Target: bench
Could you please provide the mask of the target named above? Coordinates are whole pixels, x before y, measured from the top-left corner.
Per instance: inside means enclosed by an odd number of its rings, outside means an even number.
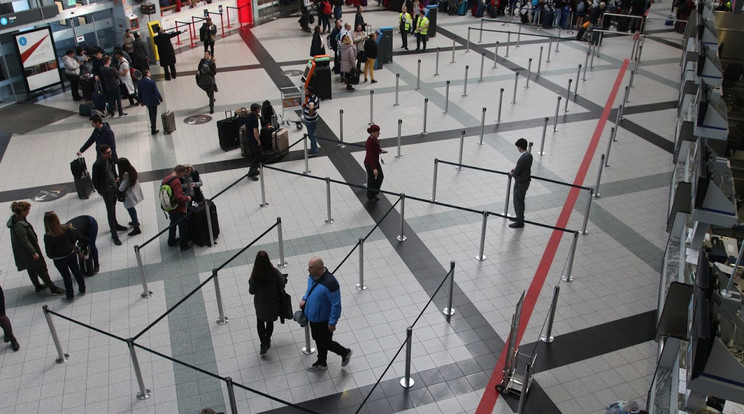
[[[167,6],[162,6],[160,7],[161,17],[162,17],[164,12],[170,10],[177,9],[177,4],[170,4]]]

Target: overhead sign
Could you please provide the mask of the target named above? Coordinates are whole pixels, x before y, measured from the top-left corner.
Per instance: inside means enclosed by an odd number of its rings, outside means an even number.
[[[62,82],[58,65],[58,61],[53,41],[51,29],[47,26],[42,28],[21,33],[15,34],[15,42],[21,61],[28,91],[31,92]]]
[[[40,22],[46,19],[54,17],[60,12],[56,5],[42,7],[41,9],[37,8],[4,15],[0,18],[0,30],[15,27],[25,27],[31,24]]]

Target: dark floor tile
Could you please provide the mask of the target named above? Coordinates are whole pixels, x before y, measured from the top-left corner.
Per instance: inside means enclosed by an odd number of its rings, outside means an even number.
[[[460,369],[464,375],[468,375],[477,372],[483,372],[480,366],[475,359],[467,359],[469,360],[460,361],[455,364],[460,368]]]
[[[438,368],[445,380],[450,380],[456,378],[462,377],[463,373],[462,372],[457,365],[453,363]]]
[[[454,396],[454,394],[446,382],[437,384],[427,387],[433,398],[437,401],[441,401],[445,400]]]
[[[408,394],[412,403],[417,407],[435,402],[435,400],[428,389],[429,388],[423,388],[419,389],[410,390]]]
[[[380,385],[386,397],[397,395],[403,393],[405,389],[401,386],[398,379],[390,380],[383,381]]]
[[[475,390],[477,390],[485,388],[490,378],[486,373],[482,372],[477,372],[479,373],[474,373],[467,376],[466,377],[468,381]]]
[[[399,412],[404,411],[408,409],[415,408],[415,404],[411,401],[408,391],[400,394],[393,396],[387,398],[387,400],[394,411],[395,412]]]
[[[392,407],[390,403],[387,399],[381,399],[373,401],[368,401],[365,407],[369,413],[374,414],[392,414],[395,412]]]
[[[455,395],[460,395],[468,393],[474,390],[469,382],[466,377],[462,377],[448,381],[447,380],[447,384]]]
[[[439,383],[446,381],[445,380],[438,368],[431,368],[433,369],[426,370],[418,373],[422,380],[425,386],[427,386]]]

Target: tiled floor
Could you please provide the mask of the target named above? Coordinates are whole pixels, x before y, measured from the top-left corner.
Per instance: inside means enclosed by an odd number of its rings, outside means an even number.
[[[628,105],[588,219],[588,234],[578,238],[571,283],[559,281],[566,270],[572,235],[564,234],[552,260],[547,253],[553,230],[533,224],[515,232],[502,217],[507,183],[503,175],[439,164],[436,199],[456,207],[430,204],[434,159],[458,162],[461,129],[466,131],[462,163],[500,171],[510,171],[518,155],[513,142],[526,136],[538,152],[545,116],[550,118],[543,156],[535,154],[534,176],[594,187],[601,153],[605,154],[615,111],[602,131],[597,129],[603,109],[621,104],[630,73],[623,73],[617,98],[608,100],[623,60],[630,56],[630,37],[608,37],[565,113],[561,104],[557,131],[551,130],[556,101],[585,59],[587,43],[572,41],[568,32],[536,77],[536,58],[547,42],[529,35],[556,32],[524,27],[519,48],[514,37],[506,58],[506,31],[517,26],[485,21],[482,43],[476,41],[479,21],[469,16],[439,16],[437,36],[429,40],[427,53],[402,52],[399,35],[394,33],[395,61],[375,73],[378,84],[360,84],[353,93],[334,82],[332,99],[321,103],[321,156],[309,160],[310,175],[359,185],[365,180],[360,145],[337,147],[342,109],[344,142],[361,144],[366,138],[371,90],[375,90],[373,121],[382,127],[386,195],[378,205],[366,205],[363,189],[331,184],[333,224],[326,224],[326,182],[305,176],[300,143],[284,161],[264,170],[266,206],[262,207],[261,183],[241,181],[216,198],[221,230],[217,245],[180,254],[158,238],[140,251],[151,297],[145,300],[134,249],[168,225],[156,202],[157,182],[177,163],[192,162],[202,173],[205,194],[210,198],[243,176],[247,165],[238,152],[219,149],[215,124],[224,111],[269,99],[281,110],[279,87],[300,82],[281,71],[301,68],[311,42],[292,19],[281,19],[217,40],[218,92],[214,120],[201,126],[184,124],[184,117],[207,112],[207,99],[192,81],[201,48],[180,48],[178,78],[168,83],[156,76],[169,108],[176,113],[177,132],[150,137],[145,108],[129,108],[129,117],[109,120],[117,138],[117,151],[143,173],[146,199],[138,208],[144,234],[123,239],[124,247],[114,247],[104,229],[100,233],[101,273],[87,280],[89,294],[69,305],[52,296],[34,294],[25,274],[15,270],[7,228],[0,229],[0,263],[8,313],[23,349],[0,351],[0,411],[11,413],[195,413],[204,406],[230,411],[225,376],[234,380],[237,413],[297,412],[284,404],[296,402],[317,413],[356,412],[378,378],[381,382],[359,413],[513,413],[518,399],[499,395],[487,384],[502,353],[516,302],[523,290],[534,289],[534,307],[526,316],[521,352],[537,351],[537,373],[526,402],[528,413],[600,413],[615,400],[645,401],[657,351],[653,338],[659,266],[666,235],[664,228],[679,70],[679,38],[662,27],[666,6],[652,8],[648,37]],[[289,293],[298,301],[305,289],[307,259],[320,255],[341,282],[343,312],[335,338],[355,351],[347,369],[332,354],[327,372],[306,373],[315,356],[304,354],[305,332],[293,322],[277,324],[269,353],[259,357],[253,302],[246,288],[255,251],[265,249],[277,263],[279,250],[276,230],[241,252],[281,216]],[[61,186],[72,192],[54,202],[34,203],[28,220],[43,234],[42,213],[53,209],[64,219],[88,213],[105,222],[105,207],[98,196],[79,201],[70,182],[67,164],[91,130],[87,119],[74,115],[11,138],[0,162],[0,202],[7,213],[11,201],[27,198],[39,187]],[[124,339],[136,336],[232,258],[218,274],[223,307],[230,323],[221,326],[214,283],[210,282],[138,338],[136,352],[150,398],[142,402],[126,343],[58,317],[53,317],[68,362],[60,366],[41,306]],[[527,220],[555,226],[569,195],[567,187],[534,179],[527,195]],[[423,310],[423,317],[414,325],[411,368],[414,387],[405,391],[398,383],[405,371],[404,351],[386,368],[405,340],[406,329]],[[454,317],[444,318],[449,283],[425,306],[450,268],[455,260]],[[551,345],[539,343],[556,285],[561,286]],[[375,27],[392,26],[398,15],[371,6],[364,16]],[[582,191],[564,227],[581,229],[588,195]],[[57,95],[35,104],[61,110],[77,109],[68,95]],[[357,290],[361,262],[355,244],[370,232],[364,246],[364,291]],[[488,211],[483,261],[478,261],[483,211]],[[533,58],[530,88],[523,87],[529,58]],[[500,88],[505,89],[500,124],[496,124]],[[395,158],[399,118],[402,138],[401,158]],[[482,108],[486,108],[483,145],[479,145]],[[399,106],[394,106],[396,74],[400,75]],[[396,241],[403,216],[407,242]],[[511,104],[516,70],[520,72],[515,104]],[[384,216],[403,192],[407,201]],[[495,42],[500,41],[497,68],[492,67]],[[467,97],[463,96],[465,65],[469,66]],[[416,89],[418,59],[422,59],[420,89]],[[482,83],[479,79],[482,49],[486,51]],[[290,143],[303,135],[290,125]],[[590,163],[585,177],[576,177],[584,162]],[[424,136],[424,98],[429,98]],[[198,367],[195,372],[170,358]],[[452,38],[458,45],[452,64]],[[470,27],[471,51],[465,50]],[[434,69],[440,47],[438,76]]]

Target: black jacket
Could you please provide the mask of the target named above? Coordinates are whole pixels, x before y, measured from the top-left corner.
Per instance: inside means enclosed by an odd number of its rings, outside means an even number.
[[[531,167],[533,159],[532,155],[528,152],[523,152],[520,156],[512,174],[515,182],[529,182],[531,179]]]
[[[106,66],[100,67],[100,78],[106,95],[113,94],[119,90],[120,79],[116,69],[112,65]]]
[[[47,256],[53,259],[57,258],[58,259],[66,257],[75,250],[76,241],[84,239],[84,243],[87,243],[87,238],[82,237],[79,232],[68,227],[67,227],[62,235],[57,237],[53,237],[48,233],[44,234],[45,249]]]
[[[115,165],[112,159],[105,160],[99,159],[92,165],[92,181],[97,192],[102,196],[107,195],[115,194],[117,190],[116,182],[111,183],[107,181],[106,164],[108,162],[113,170],[115,178],[118,178],[116,171]]]
[[[270,282],[265,285],[259,286],[255,284],[253,279],[249,279],[249,293],[254,295],[254,303],[257,318],[263,321],[274,321],[279,317],[280,303],[283,294],[285,284],[284,277],[279,270],[274,269],[274,274]]]
[[[171,65],[176,63],[175,51],[171,42],[171,38],[175,37],[182,32],[179,31],[169,33],[161,33],[155,36],[153,40],[157,48],[157,52],[159,56],[160,60],[160,65],[163,66]]]
[[[378,46],[376,40],[370,37],[365,41],[364,46],[364,50],[366,58],[371,59],[376,59],[378,55]]]

